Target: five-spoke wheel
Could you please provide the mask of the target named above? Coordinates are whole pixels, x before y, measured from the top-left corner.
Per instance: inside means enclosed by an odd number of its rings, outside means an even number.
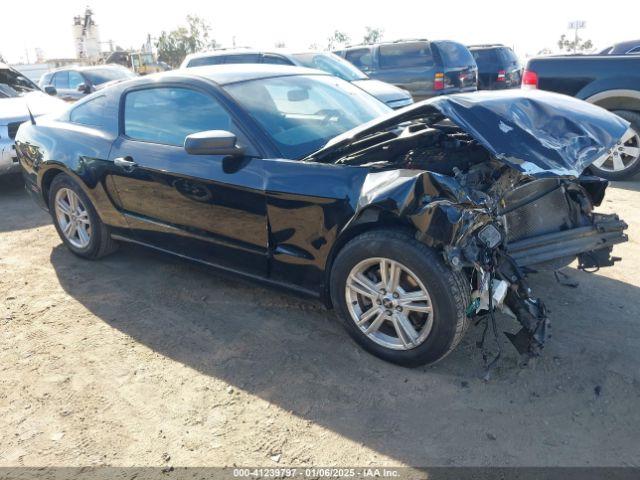
[[[423,342],[429,334],[433,323],[433,311],[428,291],[415,273],[406,266],[394,260],[376,257],[364,260],[353,267],[347,281],[345,294],[348,302],[349,313],[356,324],[371,340],[387,348],[402,350],[414,348]]]
[[[91,222],[87,209],[82,201],[74,191],[68,188],[61,188],[56,192],[54,210],[61,229],[66,239],[74,246],[81,249],[87,248],[91,239],[92,229]]]

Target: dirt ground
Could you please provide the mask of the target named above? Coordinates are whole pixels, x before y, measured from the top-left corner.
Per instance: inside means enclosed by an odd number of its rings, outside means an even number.
[[[481,328],[472,329],[455,352],[435,367],[410,370],[384,363],[356,348],[332,314],[316,303],[251,284],[189,263],[129,245],[99,263],[80,260],[63,247],[48,217],[25,194],[19,177],[0,178],[0,466],[164,465],[187,466],[339,466],[401,465],[546,466],[640,466],[640,195],[640,181],[620,183],[611,189],[601,211],[617,211],[629,224],[631,241],[614,249],[623,262],[592,275],[569,268],[567,272],[581,283],[578,289],[558,285],[551,274],[534,276],[532,285],[549,307],[554,332],[543,356],[534,367],[520,368],[515,350],[502,338],[506,355],[488,383],[479,379],[482,359],[476,345]],[[516,323],[500,317],[502,330],[517,331]]]

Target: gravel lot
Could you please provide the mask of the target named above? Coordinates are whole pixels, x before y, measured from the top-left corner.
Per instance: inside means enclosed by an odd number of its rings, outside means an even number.
[[[543,356],[533,367],[519,368],[517,355],[504,338],[505,356],[489,383],[479,379],[482,359],[476,345],[481,328],[472,329],[455,352],[435,367],[410,370],[390,365],[366,354],[352,343],[332,314],[319,304],[241,281],[195,265],[132,246],[124,246],[115,254],[99,262],[82,261],[63,247],[48,217],[29,200],[18,177],[0,177],[0,466],[163,465],[251,466],[496,465],[640,465],[640,181],[616,184],[601,210],[618,212],[630,225],[630,242],[614,249],[623,262],[595,274],[566,269],[581,285],[577,289],[561,286],[548,274],[537,275],[531,283],[549,307],[554,331]],[[502,330],[517,331],[514,321],[500,317]]]

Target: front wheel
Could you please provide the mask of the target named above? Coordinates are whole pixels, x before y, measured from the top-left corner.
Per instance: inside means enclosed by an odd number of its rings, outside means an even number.
[[[333,304],[347,331],[358,344],[371,353],[387,361],[405,366],[416,366],[435,363],[451,352],[460,341],[467,326],[465,311],[469,296],[464,276],[449,269],[437,252],[416,240],[407,232],[396,230],[375,230],[361,235],[349,242],[340,252],[335,260],[331,275],[331,293]]]
[[[110,253],[116,248],[116,244],[111,238],[107,227],[101,220],[89,198],[79,185],[68,175],[62,173],[57,175],[52,181],[49,193],[49,207],[56,230],[67,247],[76,255],[89,259],[97,259]]]

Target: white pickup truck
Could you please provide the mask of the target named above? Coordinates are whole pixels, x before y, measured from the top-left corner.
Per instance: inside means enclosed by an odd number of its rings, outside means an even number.
[[[26,77],[6,64],[0,63],[0,175],[17,171],[19,167],[14,146],[14,139],[19,126],[30,118],[29,111],[36,117],[42,115],[56,112],[65,107],[64,102],[52,96],[57,93],[52,86],[45,94],[39,87]]]

